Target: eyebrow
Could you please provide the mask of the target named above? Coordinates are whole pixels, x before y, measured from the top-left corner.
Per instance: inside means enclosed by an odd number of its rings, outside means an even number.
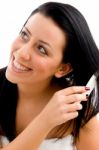
[[[33,35],[31,33],[25,25],[23,29],[25,28],[30,35]]]
[[[53,48],[49,43],[42,40],[40,40],[38,41],[44,44],[53,49]],[[24,27],[31,36],[32,34],[26,26],[24,26]]]
[[[38,41],[44,44],[53,49],[51,45],[48,43],[44,41],[40,40]]]

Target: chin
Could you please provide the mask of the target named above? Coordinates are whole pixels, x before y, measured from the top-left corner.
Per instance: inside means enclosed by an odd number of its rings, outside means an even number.
[[[5,75],[7,80],[15,84],[16,84],[20,81],[19,80],[17,77],[10,73],[9,68],[7,68]]]

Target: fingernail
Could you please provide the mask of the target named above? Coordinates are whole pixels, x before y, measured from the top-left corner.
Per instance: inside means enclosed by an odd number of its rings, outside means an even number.
[[[88,100],[89,99],[89,95],[87,93],[86,95],[86,99]]]
[[[90,87],[85,87],[85,90],[90,90]]]
[[[82,105],[80,104],[78,104],[78,108],[79,110],[82,109]]]

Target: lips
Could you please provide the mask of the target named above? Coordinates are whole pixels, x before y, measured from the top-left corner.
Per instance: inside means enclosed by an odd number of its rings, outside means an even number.
[[[26,72],[31,70],[33,70],[28,67],[24,65],[19,63],[19,62],[14,59],[12,61],[12,65],[13,69],[17,72]]]

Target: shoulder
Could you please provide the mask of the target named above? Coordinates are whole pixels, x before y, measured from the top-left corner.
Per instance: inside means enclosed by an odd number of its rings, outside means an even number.
[[[87,149],[92,150],[97,150],[99,147],[99,112],[98,114],[91,118],[88,122],[84,127],[80,129],[79,139],[78,139],[76,144],[77,146],[77,150],[89,150]]]

